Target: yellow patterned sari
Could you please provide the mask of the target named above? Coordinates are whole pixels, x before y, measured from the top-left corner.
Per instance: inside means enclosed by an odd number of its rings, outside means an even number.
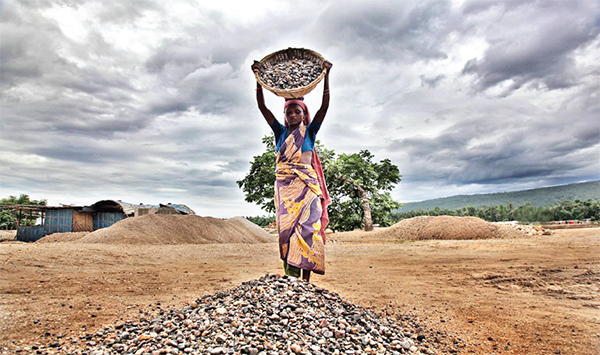
[[[324,260],[324,238],[322,234],[321,219],[323,214],[322,197],[323,193],[318,181],[317,174],[312,166],[300,162],[306,126],[302,125],[291,132],[279,150],[277,157],[275,191],[275,198],[276,216],[279,238],[280,257],[289,265],[321,274],[325,273]]]

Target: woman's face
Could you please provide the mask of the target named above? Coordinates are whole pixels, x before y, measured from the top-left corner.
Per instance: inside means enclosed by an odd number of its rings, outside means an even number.
[[[289,126],[296,126],[300,124],[303,120],[304,118],[304,112],[301,106],[294,104],[287,106],[285,110],[285,119]]]

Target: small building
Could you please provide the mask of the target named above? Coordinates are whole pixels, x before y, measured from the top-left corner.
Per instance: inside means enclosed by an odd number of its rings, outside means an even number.
[[[17,231],[16,240],[23,241],[31,242],[39,239],[46,235],[54,233],[70,232],[93,231],[91,221],[91,216],[80,211],[84,208],[80,206],[11,206],[18,211],[40,212],[40,225],[36,226],[17,226]]]
[[[108,227],[126,218],[135,217],[150,214],[172,214],[195,215],[194,211],[184,205],[167,203],[169,204],[149,205],[141,204],[137,205],[117,200],[102,200],[88,206],[10,206],[20,211],[30,211],[41,212],[41,222],[39,226],[18,226],[16,239],[20,241],[33,242],[47,235],[54,233],[77,232],[92,232],[99,229]]]

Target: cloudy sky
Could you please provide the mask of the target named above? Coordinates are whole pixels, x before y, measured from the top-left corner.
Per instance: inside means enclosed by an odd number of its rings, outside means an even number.
[[[263,153],[261,138],[271,132],[256,107],[252,63],[277,50],[292,47],[312,48],[332,62],[330,109],[317,139],[338,153],[353,153],[366,148],[379,160],[390,158],[404,176],[392,193],[396,201],[407,202],[455,195],[511,191],[600,179],[600,2],[596,0],[432,1],[354,1],[117,0],[0,0],[1,111],[0,116],[0,198],[25,193],[33,199],[47,199],[50,205],[68,204],[87,205],[103,199],[118,199],[133,203],[184,203],[201,215],[220,217],[264,215],[264,211],[246,201],[235,181],[244,177],[254,156]],[[268,105],[281,120],[283,100],[266,91]],[[305,99],[314,113],[319,108],[322,83]]]

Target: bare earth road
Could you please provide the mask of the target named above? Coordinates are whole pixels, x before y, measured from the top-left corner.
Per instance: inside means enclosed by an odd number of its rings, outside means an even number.
[[[310,281],[360,305],[393,315],[411,315],[427,326],[439,330],[456,342],[456,352],[462,354],[600,354],[600,228],[558,230],[554,235],[511,239],[444,241],[402,241],[369,238],[369,234],[358,232],[331,235],[327,247],[327,272],[325,276],[316,275]],[[282,272],[275,243],[257,244],[162,245],[155,246],[65,243],[36,243],[2,242],[0,246],[0,348],[3,353],[12,354],[27,347],[78,338],[120,321],[139,318],[144,314],[183,306],[208,293],[233,287],[266,274]]]

